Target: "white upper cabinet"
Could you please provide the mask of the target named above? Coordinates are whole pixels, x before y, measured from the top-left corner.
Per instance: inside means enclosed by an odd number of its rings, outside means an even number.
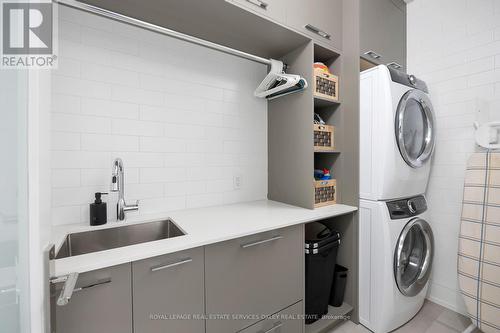
[[[286,19],[287,25],[309,36],[317,43],[332,47],[338,50],[342,50],[342,0],[315,0],[311,1],[299,0],[288,0],[286,3]]]
[[[285,23],[286,13],[286,0],[225,0],[228,2],[249,11],[259,15],[264,16],[277,22],[281,23]]]

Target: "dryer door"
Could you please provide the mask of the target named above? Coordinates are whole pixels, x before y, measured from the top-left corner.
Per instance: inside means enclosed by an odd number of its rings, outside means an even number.
[[[401,154],[406,163],[413,168],[418,168],[424,165],[427,160],[431,157],[434,147],[435,136],[433,111],[431,102],[426,93],[415,89],[405,93],[399,103],[396,115],[395,124],[396,140]]]
[[[430,276],[433,258],[434,246],[434,240],[432,231],[429,224],[424,220],[420,218],[414,218],[408,222],[402,231],[396,245],[394,260],[394,272],[397,285],[402,294],[406,296],[415,296],[424,288]]]

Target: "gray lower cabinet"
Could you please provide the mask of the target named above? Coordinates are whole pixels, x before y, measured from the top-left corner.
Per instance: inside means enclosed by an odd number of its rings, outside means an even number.
[[[343,0],[316,0],[312,1],[294,0],[287,0],[286,4],[287,6],[287,25],[309,36],[315,41],[321,44],[325,44],[340,50],[342,49],[342,20]]]
[[[134,319],[134,333],[154,333],[177,332],[204,333],[205,329],[204,312],[204,248],[196,248],[176,253],[147,259],[132,263],[132,280]]]
[[[236,5],[242,8],[251,12],[271,19],[280,23],[285,23],[286,13],[286,0],[225,0],[228,2]]]
[[[206,333],[233,333],[241,330],[259,321],[262,315],[267,315],[275,313],[303,299],[304,295],[304,264],[303,225],[298,225],[211,245],[205,247],[205,272],[206,306],[207,315],[212,316],[220,315],[224,317],[210,318],[206,323]]]
[[[125,264],[116,266],[80,274],[76,286],[75,290],[69,303],[65,306],[56,306],[56,325],[55,329],[57,333],[132,333],[132,305],[131,282],[131,264]],[[62,286],[57,286],[55,292],[52,297],[57,297]]]
[[[406,4],[401,0],[360,0],[360,46],[361,56],[371,62],[378,64],[387,64],[394,68],[401,70],[406,70]],[[398,69],[398,64],[402,67]]]
[[[301,316],[303,312],[303,306],[302,302],[299,302],[277,313],[272,315],[267,319],[265,319],[239,332],[242,333],[264,333],[262,332],[271,333],[302,333],[304,326],[303,316]]]

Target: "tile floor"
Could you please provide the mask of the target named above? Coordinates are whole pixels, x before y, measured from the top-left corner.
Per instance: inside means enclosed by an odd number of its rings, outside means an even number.
[[[409,322],[393,332],[396,333],[452,333],[463,332],[471,323],[468,318],[432,302],[426,300],[425,304],[418,314]],[[370,331],[363,326],[357,325],[350,321],[346,321],[328,333],[369,333]],[[480,332],[480,331],[477,330],[473,333]]]

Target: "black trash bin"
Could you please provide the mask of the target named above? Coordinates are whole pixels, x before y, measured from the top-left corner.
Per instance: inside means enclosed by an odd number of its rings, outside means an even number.
[[[338,247],[340,243],[340,233],[336,231],[331,230],[323,224],[318,222],[314,222],[306,225],[305,230],[305,239],[306,237],[305,248],[306,256],[305,263],[306,275],[305,279],[306,285],[305,308],[306,316],[306,324],[312,323],[319,319],[328,312],[328,307],[337,255]]]
[[[331,290],[330,299],[330,305],[335,307],[339,307],[343,304],[344,296],[346,285],[348,273],[348,269],[345,267],[337,264],[335,267],[334,277]]]

